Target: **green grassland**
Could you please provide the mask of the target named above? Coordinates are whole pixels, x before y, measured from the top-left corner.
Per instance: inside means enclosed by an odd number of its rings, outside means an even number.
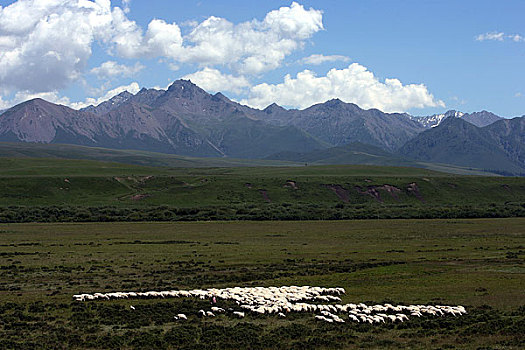
[[[282,220],[400,218],[510,217],[525,216],[525,178],[456,175],[418,168],[357,165],[263,167],[189,168],[151,167],[87,160],[72,160],[35,158],[0,158],[0,222],[71,221],[160,221],[215,220]]]
[[[169,348],[202,349],[276,348],[291,349],[318,348],[451,348],[477,349],[502,348],[516,349],[525,347],[525,218],[502,219],[381,220],[333,221],[212,222],[0,224],[0,348],[113,348],[162,349]],[[345,287],[344,302],[464,305],[470,314],[460,317],[422,318],[396,324],[366,325],[353,323],[329,324],[316,322],[311,314],[292,314],[285,318],[249,315],[241,321],[227,316],[205,319],[196,317],[197,309],[210,307],[208,301],[180,299],[102,301],[81,303],[71,301],[72,294],[117,291],[135,291],[240,286],[276,286],[281,285],[312,285]],[[180,311],[190,315],[187,322],[176,322],[172,316]]]
[[[410,166],[418,168],[424,168],[456,174],[475,175],[494,175],[489,172],[477,169],[446,164],[439,164],[418,162],[401,159],[368,145],[360,145],[360,152],[349,152],[345,147],[314,152],[316,157],[298,162],[294,161],[284,161],[264,159],[247,159],[200,157],[192,157],[135,150],[122,150],[61,144],[17,143],[0,142],[0,158],[9,158],[28,159],[31,163],[31,159],[42,158],[49,160],[72,159],[122,163],[142,166],[157,167],[197,168],[224,167],[303,166],[306,162],[311,165],[342,164],[361,164],[391,166]]]

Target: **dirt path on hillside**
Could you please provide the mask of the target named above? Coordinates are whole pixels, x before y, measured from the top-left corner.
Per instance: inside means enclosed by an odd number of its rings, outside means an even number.
[[[343,202],[348,203],[350,198],[350,193],[349,191],[338,184],[331,184],[329,185],[322,185],[325,187],[331,190],[336,194],[338,198],[342,200]]]
[[[271,200],[268,195],[267,191],[263,189],[260,189],[259,191],[261,194],[264,200],[269,203],[271,202]]]
[[[410,184],[409,184],[407,188],[407,191],[412,194],[419,200],[424,203],[426,202],[419,190],[418,184],[414,182]]]

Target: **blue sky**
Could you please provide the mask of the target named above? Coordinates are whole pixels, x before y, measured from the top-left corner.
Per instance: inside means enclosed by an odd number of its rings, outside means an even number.
[[[99,102],[126,88],[135,91],[141,86],[163,88],[175,79],[189,78],[210,92],[221,91],[237,101],[261,108],[274,101],[288,107],[300,108],[335,97],[368,108],[377,108],[387,111],[402,111],[417,115],[440,113],[450,108],[470,112],[486,109],[504,117],[525,115],[525,23],[522,18],[525,11],[525,1],[335,1],[196,1],[141,0],[121,1],[99,0],[87,7],[86,0],[30,0],[0,1],[0,109],[35,96],[76,107]]]

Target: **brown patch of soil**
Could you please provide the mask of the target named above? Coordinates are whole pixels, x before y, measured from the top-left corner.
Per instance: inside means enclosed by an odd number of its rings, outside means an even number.
[[[399,200],[398,194],[402,192],[401,191],[400,189],[396,187],[391,185],[386,184],[379,188],[382,188],[388,192],[396,201],[400,201]]]
[[[271,200],[268,195],[267,191],[263,189],[260,189],[259,191],[261,194],[264,200],[269,203],[271,202]]]
[[[348,203],[350,198],[350,194],[348,190],[337,184],[333,184],[329,185],[325,185],[323,186],[331,190],[336,194],[338,198],[342,200],[343,202]]]
[[[132,195],[131,200],[136,201],[138,201],[152,196],[149,194],[138,194],[133,196]]]
[[[289,187],[295,190],[299,189],[298,188],[296,182],[292,180],[287,180],[285,184],[284,183],[283,187]]]
[[[425,201],[420,192],[418,186],[416,182],[412,183],[407,186],[407,190],[409,194],[413,194],[416,198],[422,202],[426,202]]]
[[[369,179],[365,179],[364,181],[368,183],[371,183],[373,181]]]
[[[355,190],[356,189],[358,193],[371,196],[372,197],[378,201],[380,202],[384,202],[383,201],[381,198],[380,194],[377,190],[377,187],[375,186],[368,186],[366,190],[364,190],[359,186],[355,186]]]
[[[365,191],[365,189],[363,189],[359,186],[355,186],[355,190],[356,189],[358,193],[371,196],[375,199],[380,202],[383,202],[380,192],[378,190],[382,189],[389,193],[396,201],[400,201],[399,200],[398,194],[402,192],[401,191],[400,189],[396,187],[391,185],[385,184],[386,185],[378,186],[368,186]]]

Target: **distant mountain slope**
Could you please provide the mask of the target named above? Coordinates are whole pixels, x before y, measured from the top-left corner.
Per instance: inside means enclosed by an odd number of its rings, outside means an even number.
[[[103,102],[96,106],[91,105],[80,110],[90,112],[97,115],[101,115],[109,112],[119,107],[123,104],[127,102],[130,98],[135,96],[127,91],[125,91],[108,100]]]
[[[484,127],[504,118],[502,118],[490,112],[485,111],[470,113],[470,114],[457,111],[453,110],[450,110],[445,113],[441,114],[435,114],[430,116],[418,117],[412,117],[413,120],[417,121],[426,128],[431,128],[435,127],[439,125],[446,119],[450,117],[460,118],[474,125],[480,127]]]
[[[289,152],[282,152],[274,154],[266,158],[267,159],[291,161],[315,164],[357,164],[395,166],[422,166],[414,162],[394,155],[378,147],[355,142],[347,145],[320,150],[316,150],[307,153]]]
[[[74,110],[68,107],[51,103],[39,98],[20,103],[3,113],[0,119],[0,141],[11,141],[40,142],[47,143],[55,141],[57,138],[70,136],[76,138],[82,142],[95,142],[94,138],[97,134],[102,133],[103,121],[95,115],[88,112]]]
[[[509,159],[518,164],[523,168],[525,168],[525,116],[517,117],[518,118],[500,120],[484,128],[491,136],[492,138],[505,153]]]
[[[354,142],[364,143],[377,146],[387,150],[393,151],[425,129],[422,125],[405,114],[391,113],[385,113],[376,109],[364,110],[352,103],[345,103],[338,99],[334,99],[323,103],[317,104],[303,110],[286,110],[274,104],[269,106],[265,110],[257,112],[256,116],[261,119],[277,125],[292,125],[334,146],[339,146]]]
[[[476,112],[468,114],[465,114],[462,118],[467,121],[479,127],[484,127],[492,124],[497,121],[505,119],[492,113],[487,111],[482,111],[480,112]]]
[[[24,143],[20,142],[14,143],[0,142],[0,158],[46,158],[77,159],[94,160],[147,166],[176,167],[233,167],[256,166],[276,166],[297,165],[298,163],[257,159],[216,158],[206,157],[199,158],[175,155],[171,154],[132,150],[121,150],[62,144]]]
[[[399,154],[416,160],[467,166],[504,173],[517,174],[525,173],[524,151],[523,147],[524,137],[524,118],[516,118],[512,120],[501,120],[483,128],[479,128],[460,118],[447,118],[438,126],[420,134],[400,148]]]

